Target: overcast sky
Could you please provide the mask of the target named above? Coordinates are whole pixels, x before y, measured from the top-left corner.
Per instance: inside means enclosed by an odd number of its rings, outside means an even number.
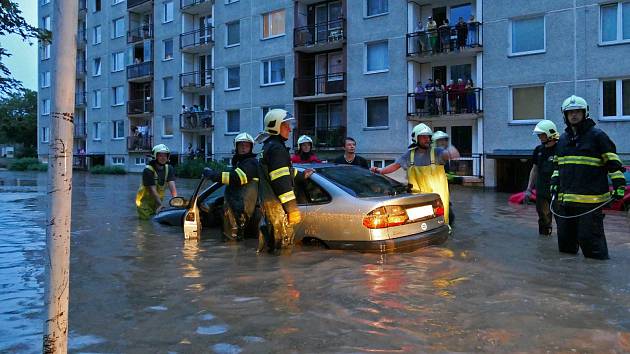
[[[7,65],[15,78],[23,82],[24,87],[37,91],[37,44],[35,41],[31,47],[19,37],[14,35],[0,37],[0,46],[7,49],[12,56],[8,58],[3,58],[3,62]],[[12,0],[18,3],[19,8],[22,12],[22,16],[26,19],[29,24],[37,26],[37,22],[38,0]]]

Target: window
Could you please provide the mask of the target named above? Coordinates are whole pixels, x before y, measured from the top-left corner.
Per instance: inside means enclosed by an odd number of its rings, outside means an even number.
[[[42,19],[42,27],[47,30],[50,31],[51,31],[51,20],[50,16],[44,16]]]
[[[93,124],[93,140],[101,140],[101,122],[96,122],[94,123]]]
[[[118,72],[123,70],[124,68],[124,51],[120,51],[122,52],[117,52],[112,54],[112,72]]]
[[[112,164],[115,165],[124,165],[125,163],[125,158],[123,157],[112,157]]]
[[[621,2],[601,6],[600,14],[601,12],[601,42],[604,43],[615,42],[630,41],[630,2]]]
[[[388,127],[388,97],[382,97],[380,98],[372,98],[366,99],[367,126],[368,127]]]
[[[165,99],[172,98],[172,94],[173,88],[172,89],[173,83],[173,78],[171,77],[167,77],[163,78],[163,94],[162,98]]]
[[[263,29],[262,31],[263,35],[263,39],[271,38],[286,34],[285,33],[285,10],[280,10],[264,14],[263,15]]]
[[[50,99],[43,99],[42,101],[42,105],[41,114],[44,115],[49,115],[50,113],[51,102]]]
[[[51,83],[51,76],[50,71],[46,71],[39,74],[41,75],[40,79],[41,83],[41,88],[45,88],[50,87]]]
[[[112,5],[115,5],[123,2],[125,0],[112,0]]]
[[[171,115],[164,115],[163,118],[162,132],[162,136],[167,137],[173,136],[173,116]]]
[[[50,132],[50,128],[48,127],[42,127],[41,132],[41,142],[44,143],[48,143],[49,141]]]
[[[622,119],[630,119],[630,79],[620,79],[616,80],[608,80],[602,81],[602,92],[601,96],[602,108],[602,119],[609,119],[613,118]]]
[[[92,36],[92,44],[95,45],[100,44],[102,41],[102,35],[101,37],[102,31],[102,27],[99,25],[93,27]]]
[[[511,89],[512,119],[514,121],[521,121],[542,120],[545,116],[545,93],[544,86],[534,86],[530,87],[516,87]]]
[[[366,16],[371,17],[369,16],[374,16],[387,13],[388,11],[388,0],[366,0]]]
[[[239,89],[240,87],[240,66],[236,66],[234,67],[228,67],[227,69],[226,82],[226,90],[232,90]]]
[[[226,25],[226,46],[230,47],[231,46],[235,46],[239,44],[240,44],[240,24],[239,20],[234,22],[228,23]]]
[[[98,12],[101,11],[101,0],[94,0],[94,12]]]
[[[163,5],[163,23],[167,23],[173,21],[173,1],[165,1]]]
[[[285,83],[285,58],[280,58],[278,59],[274,59],[262,61],[261,66],[262,71],[261,80],[261,85],[267,85]]]
[[[92,74],[94,76],[100,76],[101,74],[101,58],[99,57],[93,59]]]
[[[125,136],[124,125],[124,121],[122,120],[117,120],[113,121],[113,139],[123,139]]]
[[[51,52],[51,45],[49,44],[43,44],[41,48],[41,54],[42,60],[45,60],[50,58]]]
[[[375,43],[368,43],[366,46],[366,73],[382,72],[388,70],[388,42],[377,42]]]
[[[101,108],[101,90],[94,90],[92,93],[92,108]]]
[[[116,106],[125,104],[124,103],[124,87],[122,86],[117,86],[112,88],[112,98],[113,100],[112,105]]]
[[[112,21],[112,38],[118,38],[124,36],[125,26],[125,22],[123,17],[116,19]]]
[[[50,0],[41,0],[40,4],[43,5],[49,4],[50,2]]]
[[[540,16],[540,17],[512,20],[510,28],[511,32],[510,36],[511,40],[510,54],[527,54],[540,53],[545,51],[545,20],[544,16]]]
[[[225,0],[225,4],[230,4],[238,2],[240,0]]]
[[[169,60],[173,59],[173,39],[171,38],[169,39],[163,40],[163,49],[164,47],[163,54],[163,60]]]
[[[146,165],[147,163],[147,158],[145,157],[136,157],[135,160],[135,165]]]
[[[230,110],[232,111],[227,111],[226,133],[238,133],[240,130],[240,111],[238,110]]]

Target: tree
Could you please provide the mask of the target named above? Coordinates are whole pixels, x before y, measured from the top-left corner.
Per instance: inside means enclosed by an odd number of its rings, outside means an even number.
[[[18,144],[22,145],[22,150],[18,152],[18,155],[25,156],[36,156],[37,132],[37,92],[28,89],[24,89],[19,91],[10,93],[4,98],[0,99],[0,143],[5,143]]]
[[[51,32],[44,29],[40,29],[30,25],[26,21],[22,16],[17,4],[9,0],[0,0],[0,36],[5,36],[9,34],[16,34],[23,40],[32,45],[34,40],[38,40],[44,42],[50,42],[52,37]],[[23,88],[21,81],[14,78],[6,65],[2,63],[2,58],[12,56],[5,48],[0,47],[0,96],[5,96],[17,92]]]

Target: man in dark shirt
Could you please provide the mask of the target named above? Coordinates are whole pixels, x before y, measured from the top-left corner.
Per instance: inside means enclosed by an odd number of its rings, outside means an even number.
[[[344,155],[340,156],[333,161],[333,163],[340,164],[356,165],[367,169],[369,166],[367,160],[360,156],[355,154],[356,148],[356,141],[350,137],[346,137],[344,140]]]

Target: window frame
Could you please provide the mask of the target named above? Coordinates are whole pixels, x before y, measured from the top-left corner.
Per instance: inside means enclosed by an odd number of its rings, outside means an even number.
[[[40,142],[43,143],[49,143],[50,141],[50,127],[42,127],[41,133],[41,137]]]
[[[174,136],[174,120],[173,115],[162,115],[162,127],[161,136],[164,138],[170,138]],[[166,125],[167,119],[170,119],[170,130],[171,130],[170,134],[166,134]]]
[[[123,120],[116,120],[112,121],[112,128],[113,126],[112,136],[111,140],[121,140],[125,139],[125,121]],[[118,125],[122,123],[122,127]]]
[[[49,43],[45,43],[41,46],[42,50],[41,56],[43,58],[40,60],[49,60],[51,56],[51,44]]]
[[[366,75],[374,74],[383,73],[389,72],[390,68],[389,55],[389,40],[377,40],[379,41],[365,42],[364,45],[364,72],[362,72]],[[369,70],[368,67],[368,49],[370,45],[381,44],[383,43],[386,45],[387,63],[387,69]]]
[[[227,5],[235,3],[239,1],[240,0],[225,0],[225,5]]]
[[[240,20],[235,20],[237,21],[226,22],[225,27],[226,25],[226,29],[225,34],[226,32],[225,41],[225,48],[230,48],[238,46],[240,46],[241,42],[241,31]],[[230,44],[229,41],[229,31],[230,25],[234,25],[232,24],[238,24],[238,42],[236,43]]]
[[[234,109],[236,110],[226,110],[225,131],[225,135],[235,135],[239,134],[240,130],[240,118],[241,118],[239,109]],[[235,131],[229,131],[230,112],[231,113],[238,113],[238,129]]]
[[[604,46],[630,43],[630,38],[626,39],[623,38],[623,5],[626,4],[630,5],[630,1],[618,1],[616,2],[603,3],[599,4],[599,10],[598,43],[600,46]],[[611,41],[603,41],[603,23],[602,8],[613,4],[617,4],[617,12],[616,10],[617,18],[616,39]]]
[[[97,45],[102,43],[102,26],[100,25],[96,25],[92,27],[92,45]]]
[[[125,68],[125,51],[118,51],[120,52],[116,52],[112,53],[112,66],[111,71],[112,73],[116,72],[120,72],[124,70]],[[117,55],[121,55],[121,59],[119,62]],[[119,68],[116,67],[116,64],[119,64]]]
[[[112,87],[112,97],[113,99],[112,106],[117,107],[115,106],[120,106],[124,105],[125,101],[124,96],[124,86],[122,85],[118,85],[120,86],[116,86]],[[117,89],[120,89],[122,93],[121,97],[121,101],[119,102],[115,101],[117,100]]]
[[[271,11],[261,14],[261,40],[267,40],[284,36],[286,35],[286,9],[280,9]],[[284,28],[282,29],[282,33],[278,34],[272,34],[273,30],[272,25],[273,21],[272,20],[272,15],[276,13],[283,13],[284,19]],[[265,22],[268,22],[269,29],[270,31],[270,35],[266,37],[264,35]],[[267,21],[265,18],[267,15]]]
[[[172,37],[170,38],[164,39],[162,42],[163,46],[162,57],[162,61],[167,61],[174,60],[174,42]],[[167,54],[166,48],[167,50],[166,43],[170,41],[171,44],[169,45],[171,46],[170,51],[170,57],[167,58],[166,54]]]
[[[101,57],[96,57],[92,59],[92,77],[97,77],[102,75],[102,61]],[[97,63],[98,61],[98,65],[97,67]],[[98,70],[95,69],[99,68],[98,69]]]
[[[281,85],[286,83],[286,61],[284,57],[277,57],[261,60],[260,69],[260,86],[263,87]],[[284,76],[282,79],[282,81],[274,82],[271,81],[272,65],[271,65],[273,61],[277,61],[280,60],[283,62],[284,70]],[[265,63],[268,63],[268,68],[267,72],[270,82],[266,83],[264,82],[265,68]]]
[[[52,30],[51,25],[51,19],[50,15],[46,15],[42,17],[42,27],[46,30],[50,31]]]
[[[389,0],[384,0],[387,1],[387,9],[385,12],[374,14],[368,14],[368,10],[369,8],[368,1],[370,0],[367,0],[363,1],[363,15],[364,19],[367,19],[386,15],[390,13],[389,2]]]
[[[373,96],[369,97],[365,97],[364,100],[364,108],[365,112],[364,117],[364,130],[374,130],[389,129],[389,96]],[[369,101],[378,100],[382,100],[385,99],[387,103],[387,125],[371,126],[368,125],[368,103]]]
[[[162,78],[162,95],[161,100],[166,100],[173,99],[173,83],[174,81],[173,76],[167,76]],[[167,87],[171,89],[167,93]],[[168,93],[171,95],[166,95]]]
[[[101,11],[102,9],[102,1],[100,0],[94,0],[93,2],[94,6],[93,13],[96,13]]]
[[[240,85],[241,81],[240,74],[240,65],[237,65],[233,66],[226,66],[225,73],[225,91],[233,91],[240,90]],[[229,87],[229,73],[230,69],[238,69],[239,77],[239,85],[236,87]]]
[[[135,157],[134,164],[137,166],[143,166],[147,165],[147,160],[149,160],[145,157]],[[137,163],[140,161],[141,161],[141,163]]]
[[[112,28],[111,39],[115,39],[119,38],[124,37],[126,32],[125,29],[125,17],[118,17],[120,18],[113,19],[111,23],[112,23]],[[117,33],[117,22],[118,24],[120,20],[122,22],[122,26],[121,33]]]
[[[40,76],[41,81],[40,88],[49,88],[51,85],[51,72],[49,71],[42,71],[41,74],[41,78]]]
[[[163,2],[163,8],[162,6],[163,13],[162,20],[162,24],[165,24],[170,23],[174,21],[174,3],[172,0],[168,0]],[[170,3],[170,20],[168,16],[169,14],[168,9]]]
[[[547,49],[547,43],[546,18],[546,14],[538,14],[522,17],[510,18],[508,21],[508,57],[514,57],[532,55],[541,54],[546,53]],[[543,49],[532,50],[528,51],[518,52],[513,52],[513,26],[515,21],[533,19],[537,18],[543,18]]]
[[[103,122],[93,122],[92,139],[94,141],[102,141],[101,127],[102,123]]]
[[[619,78],[615,78],[599,79],[599,105],[598,109],[599,117],[599,121],[619,122],[630,121],[630,115],[623,115],[623,80],[630,80],[630,77],[623,77]],[[604,108],[604,91],[603,93],[604,85],[604,81],[615,81],[616,89],[616,116],[604,116],[603,112]],[[630,92],[628,92],[628,99],[630,99]]]
[[[102,106],[102,93],[100,89],[96,89],[92,91],[92,109],[100,109]],[[98,104],[98,105],[96,104],[97,102]]]
[[[112,6],[119,4],[125,1],[126,0],[112,0]]]
[[[113,156],[111,157],[112,165],[117,166],[124,166],[126,165],[125,161],[125,157],[123,156]],[[116,162],[116,160],[120,160],[120,162]]]
[[[50,115],[51,107],[51,99],[47,98],[43,98],[45,99],[42,99],[42,105],[41,114],[42,116],[46,116]]]
[[[516,85],[509,87],[508,102],[508,115],[509,119],[508,124],[511,125],[531,125],[536,124],[542,120],[546,120],[547,108],[547,87],[543,82],[542,84],[536,83],[538,84]],[[533,87],[543,87],[543,117],[539,119],[514,120],[513,89],[529,88]]]

